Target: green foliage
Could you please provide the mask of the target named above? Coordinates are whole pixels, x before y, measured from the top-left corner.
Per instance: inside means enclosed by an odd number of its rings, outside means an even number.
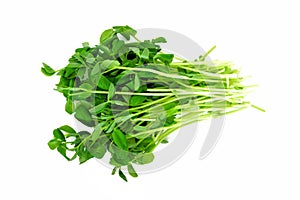
[[[130,163],[127,167],[127,169],[129,173],[132,177],[138,177],[138,175],[131,164]]]
[[[163,52],[158,44],[168,42],[162,37],[141,41],[136,37],[137,31],[128,26],[116,26],[106,30],[100,35],[99,44],[93,47],[87,43],[82,44],[69,59],[69,63],[63,68],[56,71],[44,63],[41,72],[48,77],[55,74],[61,78],[54,88],[66,98],[65,111],[75,117],[78,121],[87,126],[93,128],[93,132],[83,131],[77,132],[71,127],[67,125],[54,129],[52,138],[48,143],[49,148],[58,152],[69,161],[78,158],[81,164],[92,158],[101,159],[106,153],[110,153],[110,163],[113,167],[112,175],[116,173],[126,182],[127,178],[121,169],[126,167],[129,174],[133,177],[138,176],[132,164],[142,165],[151,163],[154,159],[153,152],[158,145],[168,143],[167,139],[168,135],[183,126],[200,121],[234,112],[250,106],[261,109],[244,100],[244,96],[248,86],[242,84],[243,78],[239,76],[239,71],[233,68],[230,63],[218,61],[206,62],[205,58],[214,48],[194,61],[188,61]]]
[[[112,134],[112,138],[114,143],[119,147],[124,150],[128,150],[128,146],[126,136],[119,130],[117,129],[116,128]]]
[[[47,64],[43,63],[43,68],[42,66],[41,71],[44,75],[49,76],[53,76],[51,75],[55,74],[55,70],[54,70],[49,66]]]
[[[138,155],[134,161],[134,163],[144,165],[142,164],[147,164],[152,162],[154,160],[154,156],[153,153],[144,153],[146,154],[142,154]]]
[[[124,181],[128,182],[127,177],[125,175],[121,170],[120,168],[119,170],[119,175]]]
[[[94,126],[94,121],[91,114],[87,108],[81,105],[82,106],[78,106],[75,111],[75,118],[84,124],[91,127]]]

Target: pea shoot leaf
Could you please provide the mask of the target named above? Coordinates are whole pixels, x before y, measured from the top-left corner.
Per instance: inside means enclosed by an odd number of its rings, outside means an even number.
[[[42,63],[43,65],[42,69],[41,67],[41,71],[44,75],[48,76],[51,76],[55,74],[55,70],[54,70],[48,65],[44,63]]]
[[[144,102],[147,98],[146,96],[140,96],[134,95],[136,96],[132,96],[130,99],[130,104],[128,105],[133,106],[137,106]]]
[[[115,31],[115,32],[120,34],[125,38],[128,40],[130,39],[130,36],[135,36],[137,32],[137,31],[127,25],[125,26],[115,26],[113,27]]]
[[[59,127],[59,130],[64,131],[68,133],[76,133],[76,131],[71,127],[67,125],[62,125],[64,126]]]
[[[174,57],[174,55],[172,54],[156,54],[153,59],[156,61],[158,60],[167,65],[169,65],[172,61]]]
[[[95,125],[94,120],[93,120],[91,115],[88,109],[83,106],[78,106],[75,111],[75,118],[84,124],[91,127]]]
[[[159,37],[152,39],[152,43],[165,43],[168,41],[163,37]]]
[[[100,44],[102,44],[113,36],[115,33],[113,29],[108,29],[106,30],[101,34],[100,39]]]
[[[128,150],[128,145],[125,135],[119,130],[117,129],[116,128],[112,134],[112,138],[114,143],[119,147],[124,150]]]
[[[149,49],[147,48],[145,48],[142,53],[140,57],[143,59],[148,60],[149,58]]]
[[[111,84],[111,83],[105,76],[101,75],[100,76],[98,82],[98,87],[101,89],[105,90],[109,90],[109,88]]]
[[[102,112],[106,107],[108,103],[106,102],[99,104],[94,107],[90,109],[89,110],[90,113],[94,114],[98,114]]]
[[[124,181],[128,182],[127,177],[125,175],[121,170],[120,168],[119,170],[119,175]]]
[[[53,139],[49,141],[48,144],[49,148],[52,150],[53,150],[60,146],[61,143],[62,142],[56,139]]]
[[[60,129],[54,129],[53,134],[55,139],[58,139],[62,141],[65,141],[65,137],[63,133],[62,133]]]
[[[138,175],[131,164],[130,163],[127,167],[129,174],[133,177],[138,177]]]
[[[134,163],[144,165],[142,164],[147,164],[152,162],[154,160],[154,156],[153,153],[146,153],[138,155],[136,159],[135,158]]]

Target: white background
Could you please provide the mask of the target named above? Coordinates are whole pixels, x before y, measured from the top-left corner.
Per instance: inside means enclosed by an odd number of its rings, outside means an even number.
[[[209,200],[226,199],[237,200],[244,199],[300,199],[300,172],[299,91],[299,76],[300,34],[299,25],[300,13],[297,1],[213,1],[115,1],[54,1],[13,0],[0,2],[0,64],[1,102],[0,185],[0,199],[106,199],[201,199]],[[92,160],[81,166],[76,162],[69,163],[55,152],[48,150],[47,141],[52,137],[51,130],[63,124],[73,124],[73,119],[64,112],[64,98],[52,89],[58,79],[44,77],[40,72],[41,63],[46,62],[57,69],[67,64],[68,58],[84,40],[96,45],[100,33],[111,26],[126,24],[138,28],[166,28],[185,34],[206,49],[216,44],[217,48],[210,57],[224,60],[231,60],[243,68],[244,74],[252,75],[252,82],[261,85],[249,98],[253,103],[267,109],[266,114],[250,109],[227,117],[222,137],[215,149],[205,160],[198,160],[201,144],[199,137],[185,156],[169,168],[156,173],[141,176],[126,183],[115,176],[110,176],[110,170]]]

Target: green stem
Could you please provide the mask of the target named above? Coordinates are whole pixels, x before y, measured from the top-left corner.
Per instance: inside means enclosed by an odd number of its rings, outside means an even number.
[[[251,104],[251,108],[252,107],[263,112],[266,112],[266,110],[255,105]]]
[[[217,47],[215,46],[214,46],[206,52],[199,60],[202,61],[204,61],[207,56]]]
[[[225,95],[221,92],[212,92],[208,91],[198,92],[194,92],[192,91],[188,92],[172,93],[174,92],[168,93],[140,93],[128,92],[124,92],[116,91],[115,94],[123,95],[127,95],[134,96],[132,95],[143,96],[172,96],[177,95],[175,96],[188,95],[193,95],[198,96],[196,95],[207,96],[211,96],[209,97],[216,96],[223,94],[219,97],[221,97]],[[74,96],[78,95],[83,94],[86,92],[88,92],[92,94],[107,94],[110,92],[106,91],[93,91],[82,88],[65,88],[60,90],[82,91],[84,92],[81,92],[70,94],[70,96]],[[75,90],[76,89],[78,90]]]
[[[188,80],[192,80],[201,82],[202,81],[209,82],[213,82],[217,83],[220,81],[218,80],[212,80],[206,79],[192,78],[185,76],[178,75],[176,74],[169,74],[155,70],[146,68],[134,68],[118,66],[115,68],[118,69],[128,70],[135,71],[148,72],[152,73],[165,77],[175,79]]]

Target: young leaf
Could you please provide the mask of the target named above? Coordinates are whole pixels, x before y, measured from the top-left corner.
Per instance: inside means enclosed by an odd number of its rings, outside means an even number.
[[[90,91],[94,88],[91,84],[87,83],[83,83],[79,88],[83,89],[83,91],[78,93],[77,93],[75,97],[79,98],[80,99],[85,99],[91,96],[91,92]]]
[[[75,111],[75,118],[84,124],[91,127],[94,126],[95,123],[91,116],[90,112],[83,106],[78,106]]]
[[[153,57],[154,61],[159,60],[163,63],[167,65],[169,65],[172,61],[174,57],[174,54],[157,54]]]
[[[159,38],[152,39],[152,43],[166,43],[167,42],[165,38],[163,37],[157,37]]]
[[[85,67],[80,67],[77,72],[77,77],[81,80],[79,81],[84,81],[87,68]]]
[[[149,129],[147,127],[143,126],[136,126],[135,125],[134,130],[140,132],[146,131]]]
[[[82,64],[84,64],[85,63],[79,52],[76,52],[72,57],[73,59]]]
[[[106,46],[102,44],[103,45],[97,45],[98,48],[105,54],[106,54],[107,57],[109,55],[110,57],[111,52],[109,48]],[[106,42],[110,40],[110,39],[107,40],[103,42]]]
[[[125,166],[129,164],[132,161],[132,157],[130,152],[126,151],[123,150],[117,147],[116,146],[117,150],[116,149],[115,153],[111,154],[112,157],[115,162],[113,165],[118,166]]]
[[[106,107],[108,103],[107,102],[103,102],[105,103],[102,103],[90,109],[89,108],[90,113],[95,114],[95,115],[101,113]]]
[[[106,30],[101,34],[100,39],[100,44],[102,44],[109,39],[112,38],[113,35],[115,34],[113,29],[108,29]]]
[[[113,44],[112,50],[113,54],[119,54],[122,47],[124,47],[125,43],[124,41],[120,40],[114,40],[112,46]]]
[[[122,165],[116,161],[115,161],[114,156],[113,156],[110,158],[110,161],[109,164],[110,164],[116,167],[121,167]],[[110,150],[110,149],[109,149]],[[110,152],[111,152],[111,151]]]
[[[168,142],[169,141],[165,139],[160,142],[163,144],[167,144]]]
[[[99,139],[98,139],[89,146],[87,148],[90,154],[94,156],[96,158],[100,159],[104,156],[106,152],[106,148],[104,142],[100,137]]]
[[[83,41],[82,46],[88,48],[89,47],[89,43],[88,42],[84,42]]]
[[[135,147],[137,143],[136,140],[136,138],[129,138],[128,140],[127,138],[128,147],[129,149]]]
[[[138,177],[138,175],[131,164],[130,163],[127,167],[129,174],[133,177]]]
[[[88,54],[87,54],[86,58],[86,62],[90,64],[93,64],[95,61],[96,60],[94,56],[90,53]]]
[[[49,141],[48,144],[49,148],[52,150],[56,149],[59,145],[60,146],[61,143],[62,142],[56,139],[53,139]]]
[[[89,109],[94,106],[94,103],[92,101],[88,101],[82,100],[76,103],[76,108],[80,106],[84,106],[85,108]]]
[[[68,133],[76,133],[76,131],[71,127],[67,125],[63,125],[65,126],[61,126],[59,129]]]
[[[66,66],[65,71],[64,77],[69,78],[69,79],[73,77],[71,76],[76,76],[77,75],[76,72],[77,69],[75,68],[67,67]]]
[[[104,70],[108,70],[116,66],[119,66],[120,64],[118,61],[114,60],[105,60],[101,63],[100,68],[100,69],[104,71]]]
[[[66,145],[64,144],[62,145],[60,145],[57,149],[58,152],[69,161],[70,159],[66,154]]]
[[[116,126],[116,122],[114,121],[113,121],[107,130],[106,133],[111,133],[115,127]]]
[[[108,91],[111,83],[105,76],[101,75],[100,76],[100,77],[98,81],[98,84],[97,84],[99,88],[100,88],[107,91],[107,89]]]
[[[135,47],[130,47],[128,48],[136,54],[136,55],[140,57],[140,49]]]
[[[134,86],[135,88],[134,84],[135,86],[134,81],[131,81],[126,84],[126,85],[131,91],[135,91]]]
[[[139,72],[138,75],[139,73],[139,77],[147,80],[153,80],[153,78],[157,77],[157,74],[150,72]]]
[[[140,80],[137,74],[135,74],[134,85],[134,90],[137,91],[139,89],[140,85]]]
[[[119,147],[124,150],[128,150],[128,145],[127,140],[125,136],[120,130],[117,129],[116,128],[112,134],[112,138],[115,144]]]
[[[42,69],[41,67],[41,71],[44,75],[49,76],[53,76],[51,75],[55,74],[56,71],[54,70],[48,65],[44,63],[42,63],[43,65]]]
[[[88,83],[84,83],[80,85],[80,88],[87,90],[92,90],[93,88],[94,87],[90,84]]]
[[[114,175],[115,175],[117,168],[118,167],[114,167],[111,174]]]
[[[74,105],[72,100],[70,99],[68,99],[65,105],[65,110],[67,113],[72,114],[74,111]]]
[[[91,72],[91,76],[101,73],[100,63],[98,63],[95,65],[94,66]]]
[[[128,106],[129,104],[129,102],[131,97],[128,95],[123,95],[122,97],[125,101],[127,104]],[[125,87],[122,87],[121,91],[124,92],[130,92],[130,89],[128,87],[124,86]]]
[[[82,151],[79,155],[78,153],[80,164],[82,164],[90,159],[94,157],[89,151],[85,149],[86,150],[82,150]]]
[[[102,127],[99,123],[94,129],[94,131],[92,133],[92,137],[91,138],[92,142],[94,142],[99,138],[102,133]]]
[[[149,49],[147,48],[145,48],[142,53],[140,57],[143,59],[148,60],[149,58]]]
[[[91,74],[92,76],[100,73],[103,71],[108,70],[116,66],[118,66],[121,64],[117,61],[113,60],[104,60],[103,62],[99,63],[96,64],[93,68],[91,72]]]
[[[114,28],[116,33],[120,33],[122,36],[128,40],[130,39],[130,36],[135,36],[137,32],[137,31],[130,27],[126,25],[127,26],[116,26],[112,27]]]
[[[121,101],[116,100],[112,100],[111,103],[113,106],[115,104],[116,105],[128,107],[128,103]]]
[[[65,141],[65,137],[64,134],[59,130],[61,129],[54,129],[53,134],[55,136],[53,137],[62,141]]]
[[[144,164],[148,164],[152,162],[154,159],[154,155],[151,153],[141,153],[143,154],[139,154],[134,161],[134,163],[142,165]]]
[[[145,96],[139,96],[135,95],[137,96],[132,96],[130,99],[130,106],[138,106],[139,105],[147,99],[147,97]]]
[[[70,63],[65,67],[71,69],[76,69],[82,66],[82,64],[78,63]]]
[[[111,100],[115,93],[115,88],[113,83],[111,83],[109,89],[108,95],[108,99]]]
[[[81,141],[85,140],[86,138],[90,136],[90,133],[86,131],[81,131],[79,132],[78,133],[79,137]]]
[[[124,181],[128,182],[128,181],[125,175],[121,170],[120,168],[119,170],[119,175]]]

